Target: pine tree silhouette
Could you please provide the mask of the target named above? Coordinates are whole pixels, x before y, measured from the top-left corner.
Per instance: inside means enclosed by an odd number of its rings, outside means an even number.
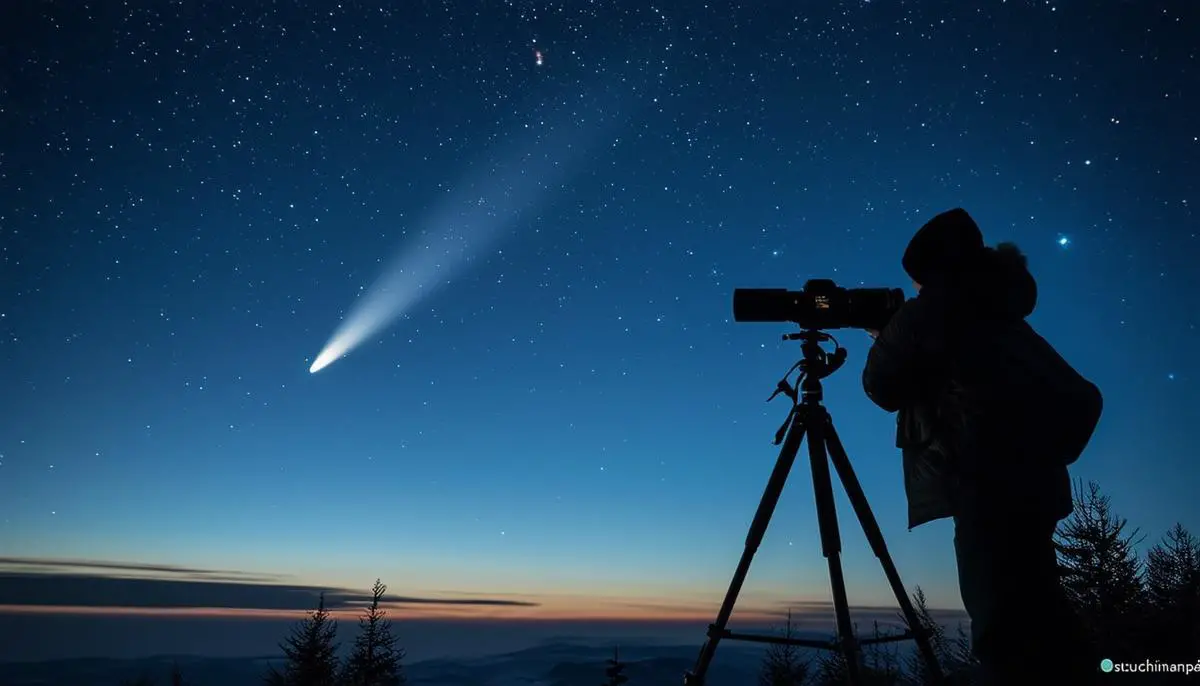
[[[842,686],[848,682],[848,664],[845,656],[840,648],[836,650],[823,650],[818,656],[816,665],[817,669],[813,679],[814,686]]]
[[[801,648],[793,645],[779,644],[768,644],[758,678],[760,686],[803,686],[808,683],[810,671],[809,661],[803,658]],[[782,637],[790,639],[797,638],[792,618],[790,609],[781,632]]]
[[[1200,653],[1200,542],[1178,522],[1162,540],[1148,551],[1145,573],[1148,608],[1148,636],[1153,642],[1152,653],[1159,659],[1171,661],[1188,661]]]
[[[956,628],[956,634],[954,638],[948,640],[947,649],[947,660],[943,663],[943,667],[948,677],[948,684],[970,684],[976,669],[979,663],[973,652],[969,632],[960,620]]]
[[[1062,582],[1068,597],[1093,635],[1092,639],[1102,655],[1136,656],[1138,639],[1136,629],[1143,606],[1142,565],[1135,553],[1135,547],[1140,540],[1137,530],[1126,533],[1127,521],[1113,513],[1109,497],[1103,494],[1096,483],[1090,481],[1085,488],[1077,485],[1075,492],[1075,508],[1073,514],[1058,526],[1056,541],[1063,573]]]
[[[263,679],[264,686],[287,686],[287,679],[283,672],[279,671],[274,665],[269,665],[266,673],[264,674]]]
[[[863,646],[863,680],[864,686],[898,686],[904,682],[905,673],[900,660],[898,648],[896,642],[873,642]],[[872,637],[877,640],[889,634],[883,632],[877,621],[873,623]]]
[[[929,640],[943,674],[954,684],[968,683],[970,675],[977,663],[971,651],[969,637],[962,623],[958,624],[956,636],[952,638],[947,635],[945,627],[933,617],[923,590],[917,586],[912,597],[914,609],[919,623],[928,632]],[[923,686],[945,683],[938,680],[937,675],[932,673],[919,651],[915,649],[905,658],[904,683],[910,686]],[[916,630],[914,627],[907,627],[907,620],[901,612],[900,618],[908,629]]]
[[[386,593],[386,586],[377,579],[372,589],[372,601],[359,620],[360,631],[355,640],[353,650],[345,662],[342,681],[344,686],[402,686],[405,682],[401,663],[405,652],[397,646],[397,640],[392,633],[390,620],[386,619],[386,612],[378,606]]]
[[[322,592],[317,608],[294,627],[290,636],[280,646],[285,655],[286,660],[282,674],[272,667],[265,677],[265,683],[275,686],[336,686],[338,667],[336,655],[337,647],[335,641],[337,626],[326,609]]]
[[[607,661],[605,686],[619,686],[628,682],[628,677],[623,673],[626,665],[619,658],[619,649],[614,647],[614,656]]]
[[[906,683],[907,674],[901,661],[898,648],[895,642],[872,641],[861,647],[860,665],[858,670],[861,686],[898,686]],[[839,641],[837,650],[823,650],[817,657],[815,674],[810,676],[811,686],[843,686],[848,683],[849,673],[847,658],[841,650]],[[873,625],[872,638],[877,639],[892,635],[899,632],[884,632],[876,621]],[[862,635],[856,624],[853,628],[854,634],[861,639]]]
[[[169,677],[170,685],[173,686],[185,686],[186,682],[185,682],[180,668],[177,663],[173,663],[171,672]]]

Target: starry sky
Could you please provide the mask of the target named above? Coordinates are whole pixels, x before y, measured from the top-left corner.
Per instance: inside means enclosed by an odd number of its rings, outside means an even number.
[[[1,605],[70,606],[61,612],[271,613],[294,606],[232,592],[255,579],[288,588],[364,589],[381,576],[407,616],[462,620],[676,620],[694,625],[697,644],[726,587],[777,451],[770,441],[788,406],[763,402],[800,352],[781,325],[732,322],[734,287],[801,287],[808,278],[832,278],[845,287],[910,287],[899,258],[911,234],[934,213],[960,205],[974,214],[990,244],[1011,239],[1026,251],[1041,292],[1032,323],[1106,394],[1105,418],[1074,476],[1098,482],[1151,543],[1177,521],[1200,530],[1196,436],[1200,170],[1200,73],[1196,3],[910,2],[702,3],[575,2],[401,3],[13,2],[0,13],[0,474]],[[893,420],[864,397],[859,376],[870,340],[862,331],[836,331],[850,359],[826,384],[826,400],[907,584],[923,586],[934,607],[960,608],[948,521],[908,531]],[[829,586],[818,543],[809,475],[800,463],[757,558],[738,611],[762,617],[786,607],[822,608]],[[840,495],[849,595],[861,607],[893,604],[881,573]],[[326,344],[382,293],[395,312],[340,358],[314,375],[308,370]],[[233,591],[206,601],[173,602],[167,584],[219,580]],[[74,574],[67,599],[33,591],[54,571]],[[155,593],[116,592],[114,575],[141,578]]]

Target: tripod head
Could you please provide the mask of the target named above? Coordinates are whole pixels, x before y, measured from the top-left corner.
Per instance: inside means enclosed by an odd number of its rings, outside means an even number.
[[[823,398],[823,391],[821,380],[831,375],[844,365],[848,353],[831,334],[815,329],[805,329],[800,332],[785,334],[782,340],[801,341],[802,358],[794,364],[777,384],[776,389],[766,401],[770,402],[782,393],[792,399],[792,407],[787,417],[776,433],[774,445],[781,444],[790,426],[797,416],[797,410],[801,405],[812,406],[820,406]],[[828,353],[820,344],[831,341],[834,345],[834,350]],[[789,378],[798,368],[801,372],[795,383],[791,383]]]
[[[778,383],[775,392],[768,398],[768,402],[782,393],[791,398],[794,404],[802,402],[810,404],[820,404],[823,396],[821,380],[831,375],[843,366],[847,358],[847,352],[831,334],[815,329],[805,329],[799,332],[783,334],[783,341],[801,341],[802,358],[792,366]],[[794,385],[789,381],[790,375],[798,369],[801,373]],[[830,353],[820,346],[826,342],[833,342],[834,350]]]
[[[818,381],[829,376],[838,370],[845,362],[847,358],[847,352],[832,335],[819,330],[807,329],[797,333],[784,334],[783,339],[793,341],[797,340],[801,341],[802,358],[798,364],[803,374],[808,378],[813,378]],[[835,349],[831,352],[826,352],[819,344],[829,341],[833,342]]]

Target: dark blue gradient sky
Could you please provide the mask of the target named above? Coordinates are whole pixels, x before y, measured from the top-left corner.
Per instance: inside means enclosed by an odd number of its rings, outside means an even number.
[[[733,287],[801,287],[807,278],[830,277],[847,286],[905,286],[899,255],[915,228],[938,211],[962,205],[975,215],[989,242],[1017,241],[1041,284],[1034,325],[1106,393],[1105,417],[1075,476],[1099,481],[1118,510],[1155,540],[1176,521],[1200,528],[1197,457],[1200,146],[1196,3],[896,2],[729,3],[541,2],[358,4],[306,3],[16,2],[0,11],[0,552],[15,558],[90,560],[232,570],[309,586],[365,588],[379,576],[400,596],[519,598],[515,606],[406,606],[413,616],[674,619],[703,623],[722,595],[776,453],[770,441],[787,408],[764,400],[799,351],[778,338],[788,327],[731,322]],[[869,338],[842,330],[850,362],[826,384],[827,402],[907,583],[924,587],[935,607],[959,608],[949,522],[908,531],[893,420],[863,397],[859,377]],[[807,471],[794,475],[747,585],[746,611],[768,612],[828,597]],[[307,372],[322,345],[396,257],[432,268],[397,322],[316,375]],[[888,604],[888,587],[841,498],[849,593],[858,606]]]

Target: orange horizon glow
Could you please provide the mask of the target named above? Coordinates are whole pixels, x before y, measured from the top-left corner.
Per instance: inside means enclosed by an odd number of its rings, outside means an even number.
[[[380,603],[391,619],[404,621],[437,620],[527,622],[559,621],[584,622],[671,623],[710,623],[715,616],[716,608],[663,604],[648,607],[644,603],[613,601],[605,603],[589,597],[590,604],[564,603],[558,606],[514,607],[442,606],[431,608],[395,603]],[[55,616],[147,617],[193,619],[300,620],[312,610],[289,609],[194,607],[60,606],[38,605],[0,605],[0,614]],[[827,602],[800,603],[792,609],[792,620],[799,623],[832,621],[832,608]],[[734,617],[735,623],[777,623],[782,610],[753,607],[737,610]],[[330,617],[340,621],[356,621],[361,615],[362,607],[342,607],[329,610]],[[899,608],[855,607],[852,612],[895,612]]]
[[[664,607],[657,609],[622,606],[564,607],[448,607],[426,608],[417,606],[380,603],[390,618],[410,620],[515,621],[552,621],[711,622],[715,612],[700,608]],[[300,619],[312,610],[290,609],[196,607],[179,608],[99,606],[0,605],[0,614],[34,615],[186,618],[203,619]],[[362,615],[362,607],[328,609],[331,618],[341,620],[356,620]],[[742,619],[756,618],[765,620],[777,617],[777,613],[739,611],[738,617]]]
[[[410,590],[412,595],[394,596],[380,603],[391,619],[402,621],[516,622],[575,622],[653,624],[709,624],[716,616],[723,594],[700,583],[644,584],[621,583],[602,592],[560,586],[531,588],[528,584],[498,583],[499,588],[481,591],[451,590],[445,587]],[[323,586],[333,597],[327,610],[335,620],[354,622],[360,617],[370,596],[349,591],[327,577],[320,586],[295,587],[311,594],[312,607],[282,609],[255,607],[190,607],[79,605],[0,604],[0,614],[33,616],[88,617],[137,617],[169,619],[279,620],[300,621],[316,607],[316,592]],[[834,621],[832,603],[820,593],[796,593],[777,586],[744,591],[739,597],[733,623],[778,624],[790,609],[793,620],[801,624],[824,625]],[[9,559],[6,566],[20,571],[23,566],[93,569],[92,573],[112,578],[150,581],[197,574],[182,566],[175,575],[168,564],[150,570],[126,563],[85,560]],[[884,622],[898,615],[898,607],[867,604],[851,607],[853,615],[867,614]],[[235,582],[245,586],[273,587],[271,583],[250,580]],[[209,578],[185,579],[200,586],[210,582]],[[962,610],[938,609],[934,612],[958,613]],[[57,572],[41,572],[51,577]]]

